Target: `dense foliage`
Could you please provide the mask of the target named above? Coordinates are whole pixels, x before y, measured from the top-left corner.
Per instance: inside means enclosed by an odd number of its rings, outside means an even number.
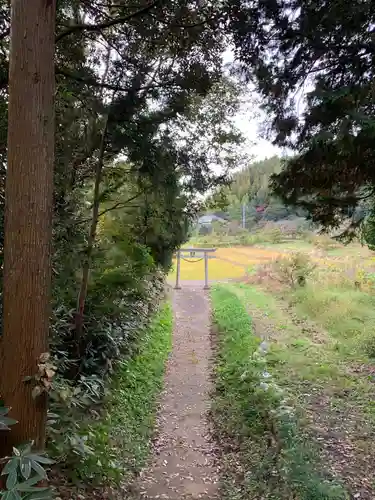
[[[306,216],[306,211],[301,208],[295,208],[285,205],[280,197],[273,193],[270,186],[270,181],[273,175],[281,173],[282,167],[282,161],[277,155],[264,160],[252,162],[245,167],[233,174],[231,184],[217,189],[215,193],[210,197],[207,204],[208,208],[220,206],[221,201],[228,219],[233,223],[243,224],[245,217],[245,227],[250,230],[256,225],[273,221],[277,221]]]
[[[314,220],[326,226],[337,226],[348,213],[348,208],[361,203],[364,198],[372,196],[374,183],[374,108],[373,87],[375,54],[374,35],[375,5],[370,1],[307,1],[293,0],[281,2],[275,0],[243,2],[239,0],[231,3],[232,22],[241,72],[253,80],[264,99],[264,104],[275,141],[279,146],[292,148],[297,154],[287,162],[285,169],[274,178],[274,190],[287,202],[308,208]]]
[[[106,377],[112,374],[116,360],[129,358],[139,350],[139,334],[152,316],[163,294],[165,273],[169,269],[173,253],[186,238],[190,221],[199,208],[197,196],[228,180],[231,169],[239,163],[242,138],[230,120],[238,108],[241,93],[237,85],[223,73],[222,56],[225,39],[218,23],[214,21],[219,12],[208,4],[203,8],[192,1],[183,6],[175,2],[79,2],[75,0],[58,1],[56,28],[56,115],[53,256],[53,287],[51,329],[51,359],[48,368],[54,376],[52,386],[48,387],[51,413],[48,433],[57,460],[72,462],[89,452],[82,435],[82,419],[100,414],[100,404],[107,391]],[[9,1],[0,1],[0,163],[1,169],[0,224],[0,245],[2,250],[7,141],[7,83],[10,22]]]

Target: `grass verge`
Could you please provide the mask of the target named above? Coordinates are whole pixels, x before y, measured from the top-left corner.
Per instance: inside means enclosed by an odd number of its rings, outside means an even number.
[[[305,436],[299,424],[297,412],[290,406],[285,393],[277,384],[267,369],[267,350],[265,344],[254,336],[251,320],[240,298],[228,286],[215,286],[212,291],[213,320],[217,331],[216,390],[213,407],[213,415],[216,431],[223,450],[223,474],[222,479],[223,497],[232,500],[254,498],[288,500],[295,497],[301,500],[335,500],[348,498],[343,489],[321,474],[317,465],[318,457],[311,442]]]
[[[371,358],[375,358],[375,336],[373,332],[375,321],[375,295],[358,290],[343,287],[331,286],[322,287],[319,282],[297,290],[290,298],[301,313],[308,316],[328,331],[337,341],[337,348],[343,350],[349,355],[353,352],[356,356],[365,355]]]
[[[158,398],[163,386],[165,363],[171,348],[172,324],[172,313],[170,304],[166,304],[161,309],[151,324],[145,331],[140,341],[140,348],[137,355],[120,363],[115,372],[106,410],[106,418],[89,426],[87,433],[87,446],[90,451],[85,459],[79,466],[79,476],[87,480],[92,478],[103,483],[121,484],[125,488],[141,470],[147,460],[150,450],[150,444],[154,429]]]

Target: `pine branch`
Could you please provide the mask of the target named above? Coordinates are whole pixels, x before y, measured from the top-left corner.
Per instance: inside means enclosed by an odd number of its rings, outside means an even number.
[[[79,75],[71,73],[65,70],[60,68],[56,68],[56,74],[60,75],[65,77],[87,85],[99,88],[103,88],[117,92],[124,92],[146,90],[150,90],[156,88],[177,86],[174,81],[158,83],[153,83],[148,85],[137,87],[124,87],[99,81],[94,78],[88,77],[83,77]]]
[[[132,19],[139,16],[146,14],[159,4],[159,5],[163,4],[161,0],[155,0],[155,1],[144,7],[130,14],[123,16],[116,17],[110,20],[101,23],[95,24],[85,24],[87,23],[73,25],[57,35],[56,38],[56,42],[57,42],[73,33],[85,31],[98,31],[121,24],[123,24]]]

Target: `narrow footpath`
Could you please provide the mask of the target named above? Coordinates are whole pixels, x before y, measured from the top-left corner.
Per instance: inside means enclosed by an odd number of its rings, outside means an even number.
[[[214,445],[211,439],[207,416],[210,406],[210,392],[211,388],[210,373],[211,346],[210,339],[210,307],[208,295],[202,288],[202,283],[194,285],[183,284],[182,290],[173,291],[174,327],[173,349],[167,366],[165,384],[158,420],[158,433],[154,448],[154,456],[150,465],[141,475],[139,488],[142,498],[179,500],[188,499],[215,499],[218,491],[217,474],[215,464]]]

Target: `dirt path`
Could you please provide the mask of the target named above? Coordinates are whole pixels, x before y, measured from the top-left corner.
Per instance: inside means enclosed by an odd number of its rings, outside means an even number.
[[[181,290],[173,292],[173,302],[175,318],[173,348],[167,367],[165,385],[158,422],[158,436],[154,448],[154,461],[141,476],[139,489],[143,498],[180,500],[189,498],[214,499],[217,493],[217,474],[214,462],[213,443],[211,442],[207,415],[209,409],[210,375],[209,361],[211,356],[210,333],[210,308],[207,293],[203,291],[202,284],[186,286],[186,283]]]

